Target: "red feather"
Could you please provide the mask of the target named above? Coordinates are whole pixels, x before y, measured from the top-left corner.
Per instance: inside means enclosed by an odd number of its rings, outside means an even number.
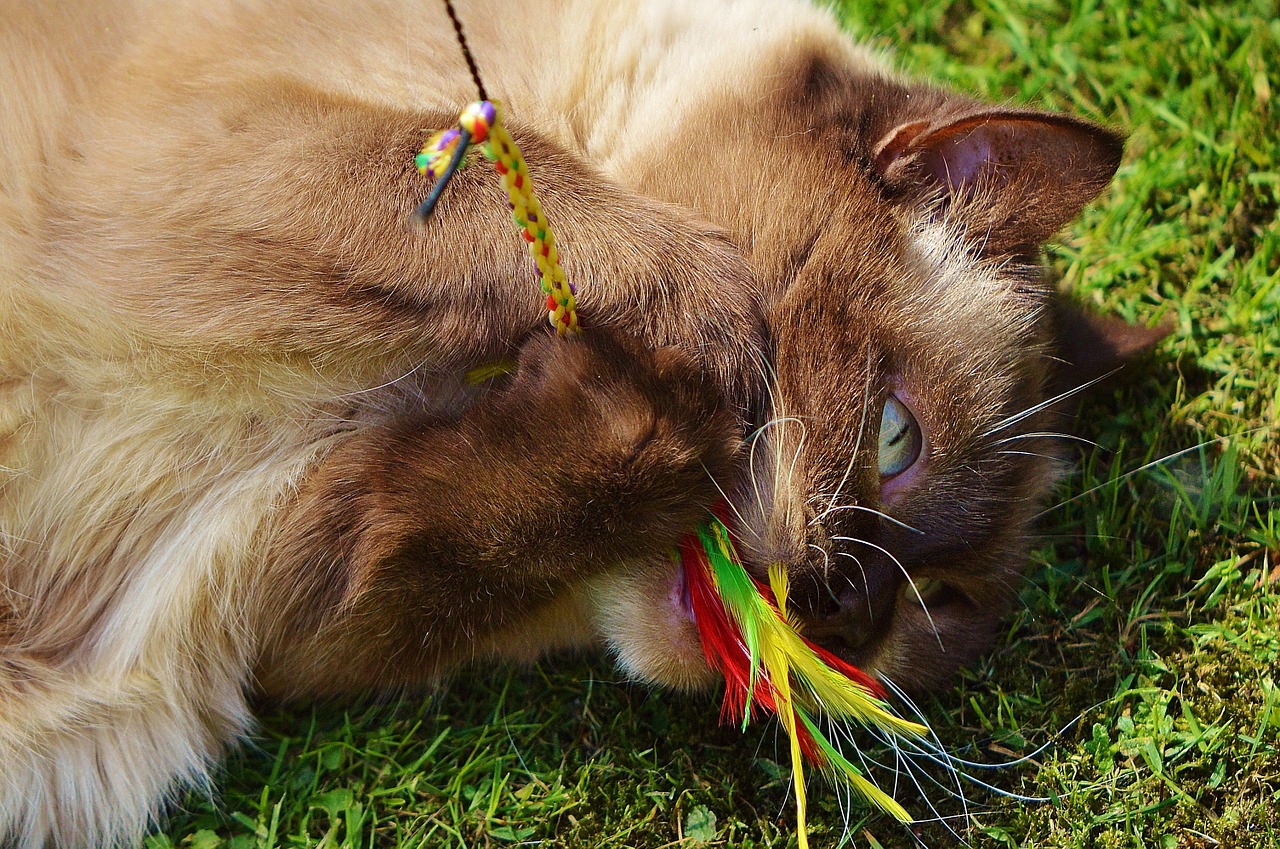
[[[720,672],[726,681],[721,714],[723,720],[729,719],[740,725],[747,717],[748,709],[753,720],[758,710],[777,713],[773,684],[762,674],[758,675],[753,690],[751,684],[751,662],[749,652],[738,627],[728,614],[709,576],[709,562],[696,534],[687,534],[680,543],[680,556],[689,588],[690,600],[705,656],[710,666]],[[797,719],[793,726],[804,756],[812,762],[822,764],[825,760],[818,746],[803,724]],[[776,607],[771,589],[753,577],[752,582],[772,607]],[[863,679],[865,674],[824,652],[824,662],[828,656],[837,661],[839,671],[851,670]]]

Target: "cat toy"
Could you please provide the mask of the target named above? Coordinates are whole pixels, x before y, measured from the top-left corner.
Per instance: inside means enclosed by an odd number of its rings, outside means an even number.
[[[481,86],[481,100],[468,106],[459,117],[457,126],[437,133],[431,137],[416,158],[415,163],[419,171],[436,179],[432,191],[418,209],[417,213],[422,220],[430,215],[450,178],[458,169],[469,146],[479,144],[501,178],[508,197],[513,219],[528,247],[540,274],[542,288],[547,297],[548,318],[559,336],[572,336],[580,332],[577,314],[574,288],[568,283],[558,257],[554,235],[537,198],[523,158],[513,139],[501,124],[499,104],[485,98]]]
[[[711,519],[679,542],[679,555],[689,583],[690,599],[706,660],[726,678],[721,714],[746,726],[759,710],[774,713],[789,736],[800,848],[807,848],[806,810],[807,804],[803,773],[806,759],[834,780],[843,780],[860,798],[902,822],[912,821],[908,811],[872,782],[833,745],[816,723],[822,714],[833,720],[849,720],[901,736],[921,737],[928,729],[893,714],[877,681],[801,635],[801,626],[787,607],[789,583],[785,566],[777,562],[769,567],[767,585],[750,575],[743,566],[724,518],[713,513]]]
[[[800,623],[788,610],[788,578],[783,564],[770,566],[767,585],[751,576],[741,563],[724,516],[713,513],[708,521],[682,539],[675,554],[686,574],[694,617],[706,659],[726,680],[721,715],[745,726],[760,713],[774,713],[789,737],[800,849],[808,849],[804,768],[806,759],[832,778],[843,781],[861,798],[904,823],[912,820],[907,811],[852,764],[819,728],[819,719],[846,720],[903,737],[921,737],[928,729],[894,715],[877,681],[801,635]],[[561,267],[552,228],[539,202],[521,152],[501,122],[501,106],[487,96],[451,1],[443,0],[481,99],[463,109],[456,126],[431,135],[414,162],[420,172],[436,180],[417,214],[425,220],[438,203],[450,178],[462,166],[469,146],[479,144],[501,178],[513,219],[538,268],[550,322],[561,337],[580,334],[574,290]],[[510,369],[502,366],[477,370],[489,377]]]

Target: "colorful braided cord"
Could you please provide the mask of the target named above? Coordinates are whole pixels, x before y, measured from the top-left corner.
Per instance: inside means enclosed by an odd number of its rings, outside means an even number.
[[[456,127],[434,134],[424,146],[415,161],[420,172],[438,180],[432,192],[419,210],[423,217],[429,215],[444,186],[460,164],[469,144],[481,144],[485,156],[493,162],[495,170],[502,177],[513,219],[528,245],[540,276],[550,322],[560,336],[571,336],[580,332],[574,288],[567,280],[559,260],[554,234],[535,192],[525,161],[513,139],[501,124],[499,105],[493,101],[483,100],[472,103],[461,113]]]

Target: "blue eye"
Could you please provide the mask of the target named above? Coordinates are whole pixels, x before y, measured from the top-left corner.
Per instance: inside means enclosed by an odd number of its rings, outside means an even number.
[[[882,478],[891,478],[907,470],[918,460],[922,445],[921,429],[910,411],[895,395],[889,395],[885,401],[879,430],[878,463],[879,473]]]

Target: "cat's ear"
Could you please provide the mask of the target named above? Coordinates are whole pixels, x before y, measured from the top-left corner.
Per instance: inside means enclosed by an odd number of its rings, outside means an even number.
[[[1099,314],[1058,294],[1051,301],[1051,311],[1060,362],[1053,388],[1054,394],[1068,392],[1093,380],[1113,373],[1129,362],[1144,356],[1172,331],[1174,325],[1167,320],[1152,328],[1131,324],[1119,318]]]
[[[941,202],[950,214],[958,216],[978,244],[988,253],[1032,250],[1078,214],[1108,183],[1120,164],[1124,139],[1112,131],[1075,118],[1028,111],[991,110],[938,120],[918,120],[898,125],[883,136],[873,150],[873,165],[894,195],[926,202]]]

